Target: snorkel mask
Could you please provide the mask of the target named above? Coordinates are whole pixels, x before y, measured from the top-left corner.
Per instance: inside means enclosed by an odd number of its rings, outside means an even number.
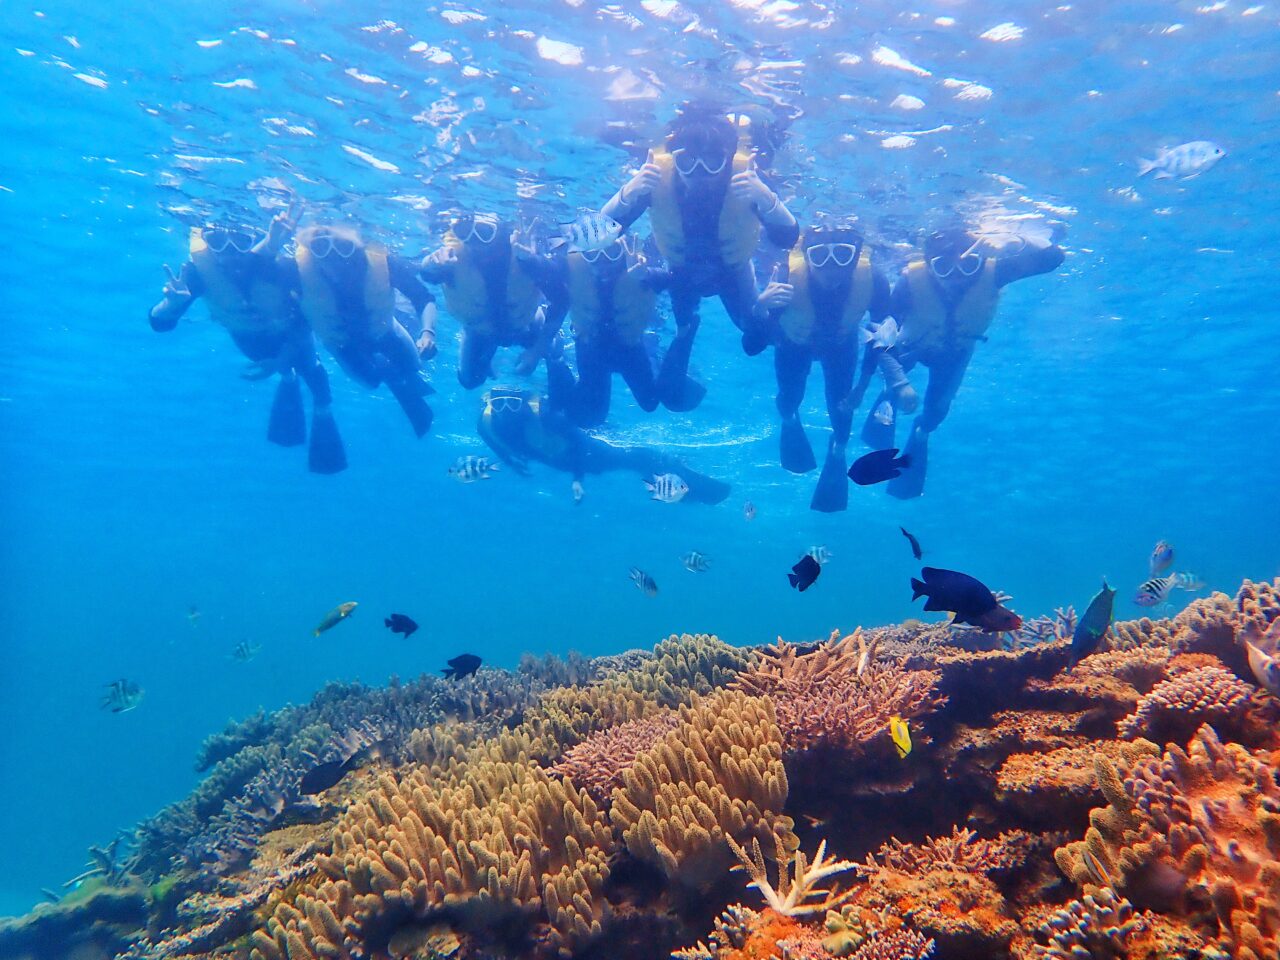
[[[926,240],[924,246],[924,259],[933,276],[942,281],[950,280],[954,282],[974,277],[982,268],[987,258],[980,252],[982,240],[974,238],[965,227],[952,227],[934,232]]]
[[[802,239],[802,244],[806,263],[814,277],[821,281],[833,281],[847,277],[859,258],[864,241],[860,231],[847,223],[831,226],[819,226],[806,231]]]
[[[235,227],[209,226],[201,229],[201,236],[205,244],[212,253],[221,255],[230,250],[235,253],[250,254],[253,249],[265,236],[264,232],[255,228],[235,226]]]

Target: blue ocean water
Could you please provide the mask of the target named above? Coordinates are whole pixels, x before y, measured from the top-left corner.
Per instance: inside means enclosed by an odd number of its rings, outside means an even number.
[[[510,668],[524,650],[602,654],[650,644],[672,632],[714,632],[734,644],[806,639],[919,614],[907,584],[914,566],[897,526],[919,535],[928,562],[962,569],[1011,594],[1024,616],[1086,603],[1104,574],[1130,598],[1158,537],[1213,589],[1280,574],[1276,336],[1280,8],[1242,3],[887,3],[731,2],[380,4],[89,5],[6,3],[0,196],[8,236],[0,266],[0,454],[3,458],[3,654],[0,914],[21,912],[80,869],[85,850],[191,790],[196,747],[229,718],[306,699],[327,680],[417,676],[465,650]],[[303,454],[264,443],[271,386],[241,381],[242,358],[198,306],[172,334],[154,335],[145,318],[194,218],[240,214],[264,222],[285,187],[306,199],[309,217],[348,217],[412,257],[438,243],[444,211],[460,206],[565,215],[604,202],[635,164],[603,136],[610,123],[656,134],[680,102],[695,95],[798,114],[774,166],[801,222],[821,211],[858,212],[893,274],[920,230],[954,207],[998,222],[1065,224],[1065,267],[1013,286],[932,449],[927,495],[904,504],[875,489],[853,489],[848,512],[826,516],[806,509],[814,480],[781,471],[769,357],[747,359],[720,308],[707,307],[693,362],[711,392],[694,413],[641,415],[618,383],[607,436],[670,447],[699,469],[733,482],[733,496],[717,508],[653,503],[630,474],[591,478],[583,505],[572,504],[567,477],[546,471],[460,486],[445,471],[458,455],[485,452],[473,434],[479,399],[455,385],[454,321],[442,316],[433,433],[415,441],[386,391],[373,396],[331,368],[351,469],[333,478],[307,474]],[[1138,180],[1137,158],[1197,138],[1221,143],[1228,158],[1192,181]],[[813,591],[790,591],[783,574],[813,544],[834,554]],[[98,708],[103,685],[122,676],[146,688],[140,708],[118,716]],[[361,602],[352,620],[315,639],[310,631],[322,613],[344,599]],[[816,449],[826,436],[817,374],[802,410]],[[392,609],[412,614],[424,627],[406,642],[380,624]],[[648,599],[627,580],[631,565],[651,572],[661,591]],[[714,558],[709,573],[689,574],[678,558],[692,548]],[[263,646],[250,664],[229,657],[242,639]]]

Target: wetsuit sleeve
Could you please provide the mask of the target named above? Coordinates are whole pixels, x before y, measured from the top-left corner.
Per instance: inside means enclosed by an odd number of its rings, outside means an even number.
[[[203,285],[200,276],[193,263],[187,260],[179,271],[179,281],[189,293],[166,292],[160,301],[149,310],[148,318],[152,329],[157,332],[166,332],[172,330],[194,301],[204,293]]]
[[[625,231],[633,225],[648,208],[650,203],[650,195],[632,199],[628,202],[622,200],[622,188],[605,204],[601,211],[604,215],[612,218],[618,222]]]
[[[893,312],[892,303],[892,293],[887,279],[882,271],[873,269],[873,287],[871,299],[868,308],[870,319],[877,324],[881,322]]]
[[[413,306],[416,314],[420,314],[429,304],[435,303],[435,297],[427,287],[416,266],[404,258],[393,255],[388,257],[388,265],[391,284],[409,300]]]
[[[1028,277],[1053,271],[1064,262],[1065,256],[1061,248],[1054,243],[1043,247],[1034,247],[1029,244],[1015,256],[999,260],[996,266],[995,280],[998,287],[1002,287],[1014,281]]]
[[[421,282],[438,285],[449,282],[453,275],[453,267],[449,264],[436,263],[425,257],[418,268],[418,274]]]
[[[646,286],[655,291],[660,292],[669,288],[671,281],[671,274],[669,270],[662,268],[657,268],[649,267],[643,281]]]
[[[793,216],[788,223],[764,224],[766,235],[772,244],[786,250],[793,248],[799,238],[800,230],[798,223]]]

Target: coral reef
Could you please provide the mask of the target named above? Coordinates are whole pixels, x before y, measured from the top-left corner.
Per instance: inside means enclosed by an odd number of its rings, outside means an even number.
[[[594,733],[585,740],[569,749],[551,769],[587,790],[597,802],[605,806],[610,803],[613,790],[622,785],[624,772],[633,765],[639,755],[653,748],[661,738],[680,723],[680,715],[672,710],[641,719],[629,721]]]
[[[719,881],[735,859],[729,842],[765,839],[768,849],[795,850],[797,843],[790,818],[783,815],[789,785],[782,761],[782,740],[770,701],[727,690],[694,706],[680,708],[680,725],[639,756],[623,774],[623,785],[614,791],[611,818],[632,855],[660,869],[671,883],[700,890]]]

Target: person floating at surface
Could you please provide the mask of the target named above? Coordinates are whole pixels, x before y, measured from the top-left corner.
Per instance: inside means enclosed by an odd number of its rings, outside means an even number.
[[[652,267],[641,250],[639,238],[624,235],[600,250],[569,251],[566,256],[538,257],[531,247],[517,247],[517,254],[524,258],[543,289],[565,290],[575,340],[578,381],[567,399],[567,415],[577,426],[590,427],[603,423],[609,412],[613,373],[620,373],[641,409],[651,413],[659,404],[653,367],[645,341],[646,333],[654,319],[657,292],[667,287],[671,276],[666,270]]]
[[[797,222],[776,193],[762,181],[753,158],[749,123],[744,116],[736,122],[705,107],[688,107],[676,118],[665,141],[652,149],[645,164],[601,209],[627,229],[647,208],[656,244],[672,270],[670,288],[677,329],[658,375],[660,401],[671,410],[690,410],[700,402],[706,388],[688,378],[689,361],[698,325],[701,299],[717,294],[732,321],[742,332],[742,344],[747,355],[757,355],[769,344],[766,328],[753,317],[756,289],[752,257],[758,245],[762,225],[772,244],[790,250],[800,233]]]
[[[776,402],[781,418],[780,455],[783,468],[795,473],[807,473],[817,465],[798,413],[811,365],[816,360],[822,364],[828,413],[832,431],[823,468],[811,502],[812,509],[828,513],[847,508],[846,449],[852,422],[852,411],[842,403],[852,388],[862,319],[869,311],[872,321],[881,321],[888,313],[890,294],[888,280],[872,266],[869,248],[859,230],[848,223],[808,228],[757,300],[756,317],[767,316],[773,332],[775,369],[778,387]]]
[[[419,438],[428,433],[434,416],[424,397],[435,392],[423,378],[421,358],[434,355],[435,299],[418,278],[415,264],[391,253],[380,243],[366,243],[355,229],[339,225],[315,225],[298,231],[293,261],[295,287],[303,315],[315,334],[350,377],[372,390],[385,382]],[[418,344],[395,316],[395,291],[402,293],[411,302],[423,331]]]
[[[445,307],[463,326],[457,378],[465,389],[474,389],[493,376],[492,362],[499,346],[524,347],[515,371],[523,377],[532,373],[542,359],[547,358],[549,377],[553,366],[565,363],[559,355],[557,336],[567,308],[563,297],[551,290],[547,307],[542,306],[543,293],[520,257],[515,256],[513,241],[520,239],[512,227],[492,214],[476,213],[455,217],[444,238],[444,245],[423,260],[419,274],[426,283],[443,285]]]
[[[149,312],[150,327],[159,332],[171,331],[196,298],[204,298],[213,320],[225,328],[238,348],[254,364],[244,376],[257,380],[277,372],[280,378],[271,410],[267,440],[283,446],[296,446],[308,441],[300,381],[305,381],[312,395],[313,406],[308,457],[310,471],[329,475],[347,468],[344,448],[331,409],[331,392],[327,372],[318,359],[314,340],[290,294],[290,280],[275,257],[282,243],[293,231],[294,211],[275,215],[266,234],[259,230],[230,226],[191,228],[188,240],[189,257],[176,275],[166,266],[169,277],[160,300]]]
[[[728,484],[695,472],[680,460],[653,448],[616,445],[590,435],[571,424],[562,409],[534,391],[517,388],[496,387],[486,391],[477,428],[479,435],[500,459],[520,475],[529,476],[529,461],[538,461],[572,476],[572,496],[579,504],[584,496],[583,481],[586,475],[617,471],[632,471],[645,479],[669,473],[678,474],[689,487],[683,501],[717,504],[725,500],[731,491]]]
[[[927,389],[904,452],[911,465],[888,485],[889,494],[905,500],[922,494],[927,464],[928,438],[946,417],[979,341],[986,341],[986,333],[995,315],[1000,289],[1017,280],[1055,270],[1065,260],[1063,250],[1054,242],[1019,239],[1019,251],[997,258],[986,254],[983,240],[964,226],[948,226],[927,236],[921,258],[908,262],[892,293],[891,312],[902,330],[895,344],[881,352],[879,364],[886,386],[864,426],[862,439],[874,449],[894,448],[894,417],[877,417],[875,412],[887,400],[895,410],[913,413],[920,402],[906,374],[918,363],[929,369]]]

